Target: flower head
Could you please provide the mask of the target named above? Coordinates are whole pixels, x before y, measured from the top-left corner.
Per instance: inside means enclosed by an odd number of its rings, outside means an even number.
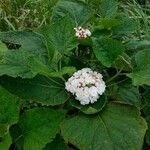
[[[99,98],[104,92],[106,87],[105,83],[102,78],[102,76],[101,74],[91,70],[90,68],[83,68],[83,69],[78,71],[74,73],[72,77],[71,76],[65,84],[65,86],[66,90],[70,92],[74,95],[75,95],[75,99],[80,101],[81,104],[84,105],[96,102]]]
[[[83,39],[88,37],[91,36],[91,31],[90,33],[89,29],[85,29],[81,27],[78,27],[73,29],[76,31],[76,35],[75,33],[76,37],[78,37],[79,39]]]

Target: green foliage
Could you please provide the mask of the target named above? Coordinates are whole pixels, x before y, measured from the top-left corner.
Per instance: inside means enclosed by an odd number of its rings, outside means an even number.
[[[150,85],[150,79],[149,81],[150,77],[149,75],[150,73],[150,50],[148,49],[140,51],[135,55],[135,59],[137,67],[134,69],[132,73],[128,74],[129,77],[132,78],[134,85],[144,85],[142,84]]]
[[[18,98],[15,96],[11,94],[7,91],[1,87],[0,88],[0,97],[1,95],[0,100],[0,126],[4,128],[5,130],[6,128],[6,131],[2,132],[2,135],[0,131],[0,137],[4,135],[3,134],[5,134],[5,132],[8,132],[9,126],[13,125],[14,124],[18,121],[19,115],[19,98]]]
[[[52,19],[55,20],[56,20],[62,17],[66,16],[67,13],[71,19],[71,20],[74,24],[74,26],[77,26],[82,25],[88,21],[92,15],[90,7],[80,0],[60,0],[54,8],[53,14],[52,15]]]
[[[121,43],[121,42],[114,40],[113,40],[109,38],[101,38],[99,39],[93,39],[93,50],[97,58],[103,65],[107,67],[111,67],[111,64],[116,60],[118,56],[122,54],[124,49]]]
[[[117,3],[117,1],[113,0],[100,0],[99,10],[99,14],[104,18],[109,18],[114,17],[117,13],[118,8]]]
[[[42,76],[38,76],[32,79],[25,79],[23,80],[18,78],[18,79],[11,78],[9,77],[5,77],[1,78],[0,83],[7,89],[11,92],[14,93],[20,97],[24,99],[26,99],[40,103],[47,105],[57,105],[65,103],[69,98],[69,94],[65,91],[64,86],[62,83],[62,81],[54,78],[46,78]]]
[[[132,84],[128,82],[124,82],[117,85],[114,85],[112,89],[111,87],[111,92],[112,96],[114,99],[124,103],[129,103],[127,104],[135,105],[137,107],[142,107],[142,102],[138,88],[132,85]]]
[[[44,37],[47,45],[50,58],[52,63],[56,63],[60,60],[63,55],[68,53],[71,50],[77,46],[77,42],[74,36],[74,27],[72,23],[71,23],[69,18],[67,17],[63,17],[63,18],[57,21],[53,24],[43,28],[39,29],[39,31]]]
[[[59,126],[60,122],[64,119],[65,113],[62,111],[58,111],[47,108],[35,108],[28,111],[22,115],[18,123],[19,126],[21,130],[21,132],[18,138],[17,144],[25,150],[33,150],[35,149],[40,150],[45,147],[45,145],[49,142],[51,142],[56,135],[59,130]]]
[[[3,136],[1,141],[0,142],[0,149],[5,150],[9,149],[9,148],[12,143],[11,136],[8,134],[10,133],[6,134]]]
[[[145,132],[147,128],[146,122],[139,116],[139,112],[133,107],[115,103],[110,103],[105,109],[104,111],[100,113],[95,116],[91,116],[79,115],[72,118],[66,120],[62,123],[61,130],[65,140],[75,145],[80,149],[87,150],[97,150],[101,149],[104,150],[109,149],[107,150],[118,149],[132,149],[141,150],[142,146],[142,144]],[[128,139],[132,139],[131,141]]]
[[[54,149],[57,150],[68,150],[68,148],[66,144],[64,142],[59,135],[56,135],[56,138],[53,140],[54,141],[46,145],[47,146],[43,149],[46,150]]]
[[[150,146],[150,52],[149,23],[145,16],[144,12],[149,12],[146,6],[143,8],[134,1],[134,6],[137,5],[133,12],[125,10],[132,3],[127,1],[123,3],[116,0],[46,0],[35,1],[4,0],[4,2],[0,2],[0,11],[1,15],[0,22],[1,31],[6,31],[12,29],[15,31],[0,32],[0,150],[16,149],[21,150],[74,150],[78,149],[83,150],[140,150],[145,149]],[[65,83],[77,70],[84,68],[89,68],[102,74],[106,85],[105,93],[93,104],[81,105],[76,99],[75,95],[71,95],[65,88]],[[80,26],[91,31],[91,35],[85,39],[77,37],[75,29]],[[26,29],[26,27],[39,27],[37,28]],[[139,14],[135,19],[134,14]],[[19,29],[25,28],[24,31]],[[140,24],[144,21],[144,25]],[[141,20],[138,18],[142,16]]]

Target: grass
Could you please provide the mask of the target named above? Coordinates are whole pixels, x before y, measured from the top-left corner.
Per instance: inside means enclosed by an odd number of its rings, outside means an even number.
[[[122,8],[124,11],[125,12],[132,18],[136,19],[139,23],[140,24],[139,29],[139,31],[141,35],[141,37],[143,36],[147,36],[147,39],[150,34],[150,0],[148,3],[148,1],[144,4],[146,5],[141,5],[135,0],[127,0],[125,3],[121,4]]]
[[[3,31],[14,30],[18,30],[23,29],[28,27],[29,28],[41,26],[50,22],[51,12],[52,8],[55,4],[58,1],[56,0],[0,0],[0,30]]]
[[[53,6],[55,5],[58,0],[0,0],[0,31],[20,30],[26,28],[28,28],[39,27],[48,23],[50,23],[51,14]],[[149,38],[150,40],[150,1],[148,0],[123,0],[118,2],[120,2],[121,9],[125,12],[132,18],[136,19],[140,24],[138,31],[140,36],[140,38]],[[140,1],[141,5],[139,3]]]

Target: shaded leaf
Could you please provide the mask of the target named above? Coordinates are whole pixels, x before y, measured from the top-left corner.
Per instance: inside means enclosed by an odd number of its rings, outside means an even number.
[[[29,110],[22,115],[18,124],[22,132],[17,139],[18,139],[17,144],[22,144],[22,149],[27,150],[40,150],[44,148],[47,143],[53,141],[53,137],[54,139],[59,130],[59,125],[64,118],[65,114],[65,112],[63,111],[58,111],[47,108],[35,108],[30,110]]]
[[[68,148],[66,144],[64,142],[60,136],[61,135],[56,135],[56,137],[51,143],[47,144],[45,148],[43,149],[46,150],[68,150]]]
[[[67,92],[65,90],[64,84],[61,80],[54,78],[48,78],[40,76],[38,76],[32,79],[25,79],[6,77],[1,77],[0,80],[0,84],[13,93],[24,99],[27,99],[47,105],[57,105],[65,103],[68,100],[69,96]]]
[[[148,90],[148,91],[144,93],[143,97],[145,102],[145,108],[144,106],[143,111],[146,117],[150,116],[150,90]]]
[[[139,88],[132,85],[132,84],[126,81],[126,82],[121,83],[121,84],[116,85],[115,84],[111,90],[112,95],[115,99],[116,100],[126,103],[133,105],[140,108],[142,107],[142,103],[140,94],[138,89]]]

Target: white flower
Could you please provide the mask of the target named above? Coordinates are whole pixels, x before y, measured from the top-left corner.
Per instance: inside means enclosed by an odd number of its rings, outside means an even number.
[[[88,37],[91,36],[91,31],[90,33],[89,29],[85,29],[81,27],[78,27],[73,29],[77,32],[75,33],[76,37],[78,37],[79,39],[83,39]]]
[[[80,101],[80,104],[84,105],[96,102],[99,98],[104,92],[106,87],[105,83],[102,79],[103,76],[101,74],[91,70],[90,68],[83,68],[83,69],[78,71],[74,73],[72,77],[71,76],[65,84],[65,86],[66,90],[70,92],[74,95],[76,100]]]

